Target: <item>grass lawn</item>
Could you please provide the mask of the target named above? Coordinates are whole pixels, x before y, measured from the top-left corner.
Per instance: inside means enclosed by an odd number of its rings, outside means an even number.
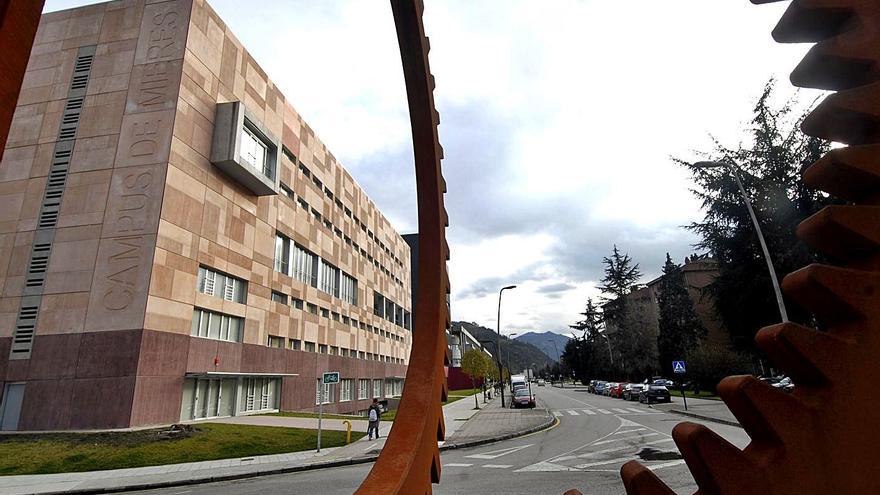
[[[687,390],[685,394],[687,398],[695,398],[713,400],[721,400],[719,396],[715,395],[708,391],[702,391],[698,394],[695,394],[693,391]],[[681,397],[681,394],[680,390],[670,390],[670,396]]]
[[[481,389],[475,389],[450,390],[448,393],[448,400],[442,403],[445,405],[454,402],[481,392]]]
[[[204,423],[196,425],[198,431],[172,439],[160,437],[155,429],[131,432],[29,434],[0,435],[0,475],[40,474],[114,469],[274,454],[310,450],[316,447],[316,430],[258,426]],[[323,431],[322,446],[331,447],[345,445],[345,431]],[[361,432],[352,431],[352,442],[365,435]]]

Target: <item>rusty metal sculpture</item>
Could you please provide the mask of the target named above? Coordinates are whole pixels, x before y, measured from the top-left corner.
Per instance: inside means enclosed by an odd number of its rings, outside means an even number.
[[[381,455],[357,492],[361,494],[426,494],[432,491],[432,483],[439,483],[441,467],[437,442],[444,439],[444,427],[441,405],[447,394],[444,365],[447,360],[445,330],[449,325],[449,314],[446,302],[450,287],[446,267],[450,252],[445,239],[445,227],[449,224],[442,200],[446,189],[439,164],[443,154],[438,135],[439,116],[435,109],[433,97],[434,81],[428,62],[429,45],[422,21],[423,3],[419,0],[392,0],[391,4],[398,37],[407,92],[413,140],[418,198],[419,246],[418,282],[420,288],[415,306],[416,323],[413,335],[413,346],[398,415]]]
[[[872,475],[880,433],[876,426],[878,401],[872,392],[854,402],[852,390],[872,390],[880,379],[880,253],[880,113],[880,3],[875,0],[794,0],[772,33],[778,42],[817,42],[790,77],[794,85],[839,91],[826,98],[802,123],[804,133],[851,145],[831,152],[804,172],[805,184],[850,201],[849,205],[827,207],[801,224],[797,232],[802,240],[839,262],[839,266],[811,265],[785,277],[783,284],[784,293],[813,312],[828,330],[823,332],[791,323],[764,328],[756,336],[758,346],[799,385],[788,395],[749,376],[728,377],[719,384],[719,393],[753,440],[742,452],[702,425],[683,423],[675,427],[672,434],[698,485],[700,494],[880,494],[880,479]],[[629,495],[667,495],[674,494],[649,469],[632,461],[620,470]],[[751,0],[757,4],[778,0]]]
[[[0,0],[0,46],[2,50],[0,58],[0,157],[2,157],[25,72],[41,15],[43,4],[43,0]]]

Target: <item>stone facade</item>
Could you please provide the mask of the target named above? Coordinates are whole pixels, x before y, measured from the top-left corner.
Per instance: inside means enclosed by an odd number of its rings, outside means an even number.
[[[354,384],[350,400],[343,401],[338,388],[324,410],[347,413],[364,409],[374,393],[359,400],[358,379],[383,380],[380,395],[398,393],[411,348],[410,248],[207,4],[200,0],[122,0],[46,14],[41,20],[0,168],[0,392],[13,389],[21,398],[16,430],[122,427],[170,423],[186,418],[187,387],[230,385],[236,395],[222,400],[241,402],[250,379],[271,380],[274,406],[262,409],[312,410],[316,403],[316,378],[324,371],[339,371]],[[216,105],[239,101],[255,124],[279,139],[278,193],[258,196],[210,163]],[[356,302],[276,270],[276,238],[278,234],[356,281]],[[243,321],[240,342],[194,336],[194,308]],[[207,295],[199,282],[200,267],[246,282],[245,302]],[[375,292],[392,302],[394,317],[383,318],[386,308],[374,308]],[[8,430],[12,398],[0,406]],[[51,201],[61,197],[55,214]]]

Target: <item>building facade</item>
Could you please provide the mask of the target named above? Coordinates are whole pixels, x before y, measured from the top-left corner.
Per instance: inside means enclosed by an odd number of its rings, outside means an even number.
[[[7,430],[52,430],[140,426],[275,410],[312,410],[323,394],[326,412],[362,412],[373,398],[400,395],[411,348],[410,249],[210,7],[201,0],[121,0],[46,14],[41,21],[0,169],[0,426]],[[341,371],[341,384],[325,388],[316,381],[327,371]]]

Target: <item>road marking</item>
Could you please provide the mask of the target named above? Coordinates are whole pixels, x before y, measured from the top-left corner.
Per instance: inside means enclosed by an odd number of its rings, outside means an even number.
[[[611,434],[614,435],[623,434],[632,432],[643,431],[647,430],[647,428],[631,428],[633,429],[619,430]]]
[[[606,440],[592,443],[592,445],[600,445],[625,440],[644,438],[643,437],[660,435],[662,433],[646,433],[648,434],[637,435],[629,437],[623,437]]]
[[[377,443],[373,443],[369,445],[363,450],[366,451],[370,450],[374,448],[379,444]]]
[[[628,408],[630,411],[639,413],[646,412],[645,410],[634,408]]]
[[[568,410],[570,411],[567,411],[569,415],[576,416],[580,415],[579,414],[577,411],[573,410]]]
[[[561,417],[563,415],[562,412],[558,411],[553,411],[554,416],[559,417]]]
[[[607,410],[603,409],[597,409],[597,413],[598,412],[602,414],[611,414],[611,412]]]
[[[578,471],[577,469],[562,465],[552,463],[548,461],[542,461],[516,470],[513,472],[547,472],[570,471]]]
[[[652,465],[646,465],[646,467],[652,471],[680,465],[685,463],[683,459],[660,464]]]
[[[528,444],[519,446],[502,449],[486,452],[480,454],[476,454],[465,456],[466,458],[481,459],[493,459],[519,451],[528,447],[532,446],[534,444]]]
[[[599,461],[578,465],[575,466],[575,468],[580,469],[585,469],[591,467],[610,464],[621,463],[626,462],[634,458],[630,456],[628,457],[618,458],[614,459]]]
[[[593,411],[588,409],[584,409],[581,411],[585,414],[589,415],[593,415],[597,414]]]
[[[442,465],[445,467],[469,467],[473,466],[473,464],[465,463],[450,463]]]
[[[512,465],[505,465],[487,464],[482,466],[483,468],[496,469],[508,469],[514,466]]]
[[[613,408],[614,411],[620,413],[627,414],[631,411],[627,411],[626,409],[617,408]]]

